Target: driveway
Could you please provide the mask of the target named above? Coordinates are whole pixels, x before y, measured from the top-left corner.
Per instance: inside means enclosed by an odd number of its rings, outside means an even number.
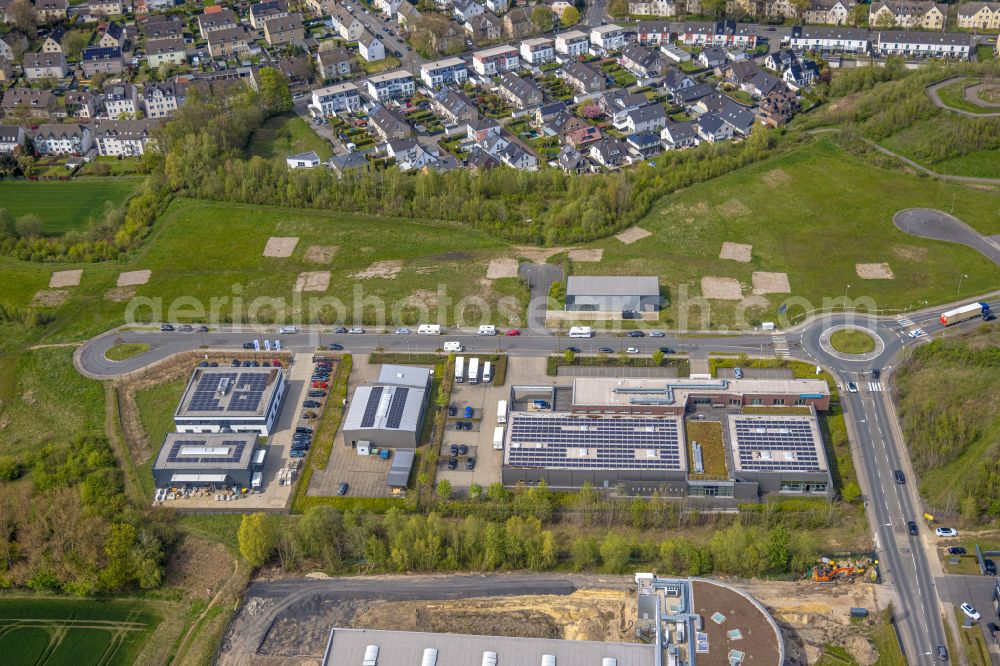
[[[545,327],[545,315],[547,308],[549,291],[553,282],[564,280],[562,268],[557,265],[533,263],[522,263],[519,267],[519,276],[528,282],[530,290],[530,300],[528,310],[527,328],[536,334],[545,335],[551,334]]]

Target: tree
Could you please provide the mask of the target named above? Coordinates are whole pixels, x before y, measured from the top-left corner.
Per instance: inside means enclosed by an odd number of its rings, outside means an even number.
[[[783,525],[779,525],[768,532],[766,544],[766,551],[767,565],[769,570],[776,573],[783,573],[787,571],[789,567],[791,556],[790,548],[791,536],[787,528]]]
[[[495,502],[505,500],[507,496],[507,491],[502,482],[498,481],[491,484],[490,485],[487,490],[487,498]]]
[[[703,14],[717,17],[721,17],[725,12],[727,0],[702,0],[701,6]]]
[[[564,361],[568,364],[572,364],[575,359],[575,352],[570,349],[566,349],[563,354]]]
[[[259,96],[261,107],[274,115],[292,110],[293,102],[288,80],[282,73],[273,68],[266,67],[259,71]]]
[[[14,218],[7,209],[0,208],[0,238],[15,236],[17,234],[16,225]]]
[[[874,28],[882,30],[893,28],[896,22],[894,15],[889,11],[882,11],[877,14]]]
[[[446,479],[441,479],[437,485],[436,492],[439,499],[444,500],[450,499],[453,491],[451,482]]]
[[[870,5],[863,3],[857,3],[850,11],[848,21],[853,27],[862,27],[866,25],[868,20],[868,10]]]
[[[34,39],[37,34],[38,17],[35,8],[29,0],[15,0],[6,8],[6,20],[7,24],[19,30],[27,35],[30,39]]]
[[[483,494],[483,489],[481,485],[476,483],[472,483],[469,488],[469,497],[474,500],[478,500]]]
[[[850,481],[845,483],[842,489],[841,496],[844,501],[850,503],[856,502],[861,497],[861,491],[859,486],[855,481]]]
[[[578,571],[592,567],[597,564],[599,557],[599,548],[596,539],[590,536],[583,536],[575,539],[572,543],[570,549],[570,556],[574,569]]]
[[[579,12],[575,7],[571,6],[564,10],[560,18],[560,24],[564,26],[572,26],[579,22],[581,17]]]
[[[79,61],[81,57],[83,49],[86,47],[89,40],[89,35],[86,31],[78,30],[68,32],[63,40],[62,46],[67,60],[72,61]]]
[[[791,0],[791,4],[795,11],[797,16],[800,20],[804,17],[805,13],[810,7],[812,3],[812,0]]]
[[[27,238],[40,237],[42,234],[42,221],[36,216],[32,214],[26,214],[16,220],[15,224],[18,237]]]
[[[532,22],[543,32],[547,32],[553,29],[554,23],[554,18],[553,13],[549,7],[543,3],[535,6],[532,11],[531,16]]]
[[[628,566],[631,556],[631,546],[623,536],[612,533],[606,536],[602,541],[600,547],[600,556],[607,570],[616,573],[623,573]]]
[[[608,14],[613,17],[623,17],[628,16],[629,12],[628,4],[628,0],[611,0],[607,6]]]
[[[259,567],[267,561],[276,545],[277,535],[271,520],[264,513],[255,513],[243,516],[238,532],[238,544],[241,555],[254,567]]]
[[[632,501],[630,508],[631,521],[633,527],[640,530],[646,528],[647,518],[647,503],[640,497],[636,496]]]
[[[655,350],[652,355],[652,361],[654,365],[658,366],[662,364],[666,355],[660,350]]]
[[[969,495],[962,500],[960,509],[963,522],[967,525],[971,526],[976,524],[978,522],[979,514],[979,509],[978,502],[975,496]]]

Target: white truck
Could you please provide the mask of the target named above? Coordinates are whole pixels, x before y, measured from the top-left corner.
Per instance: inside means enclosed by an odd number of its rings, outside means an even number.
[[[455,359],[455,368],[454,383],[462,383],[464,380],[464,363],[465,357],[460,356]]]
[[[478,336],[493,336],[497,335],[496,329],[496,325],[480,325],[478,331]]]
[[[507,420],[507,400],[501,400],[498,402],[497,413],[497,423],[504,424]]]
[[[420,324],[418,327],[418,335],[441,335],[441,326],[437,324]]]
[[[483,383],[491,383],[492,377],[492,364],[489,360],[484,363],[483,376]]]
[[[468,384],[477,384],[479,380],[479,357],[472,357],[469,362],[468,371]]]
[[[504,430],[505,430],[503,426],[496,426],[494,430],[494,434],[493,441],[494,449],[502,450],[504,446]]]

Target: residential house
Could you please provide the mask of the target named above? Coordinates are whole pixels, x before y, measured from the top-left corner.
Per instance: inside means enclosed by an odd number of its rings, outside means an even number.
[[[86,76],[90,77],[97,73],[106,73],[110,74],[122,72],[125,68],[123,54],[120,47],[98,47],[88,47],[83,50],[82,59],[83,70]]]
[[[1000,31],[1000,2],[969,2],[958,6],[956,14],[958,27],[963,29],[983,31]]]
[[[313,90],[311,108],[324,116],[333,116],[341,112],[352,112],[362,107],[360,91],[357,85],[351,82],[342,83]]]
[[[504,71],[499,74],[497,85],[497,89],[500,95],[511,102],[514,107],[521,110],[538,106],[542,103],[544,95],[543,91],[533,79],[520,77],[509,71]]]
[[[96,45],[107,48],[114,47],[124,48],[127,35],[123,26],[115,21],[109,21],[102,33]]]
[[[175,5],[174,0],[134,0],[133,5],[134,13],[138,16],[144,16],[152,12],[163,11],[173,8]]]
[[[666,21],[638,21],[636,27],[636,42],[641,45],[646,46],[658,46],[662,44],[669,43],[673,34],[670,28],[670,22]]]
[[[696,59],[703,67],[710,68],[714,68],[727,62],[726,53],[720,48],[710,46],[703,49],[698,55]]]
[[[587,171],[587,162],[583,155],[577,150],[571,146],[567,145],[563,145],[556,160],[559,167],[566,173],[579,175]]]
[[[14,67],[10,59],[5,56],[0,55],[0,83],[4,83],[13,80],[15,72]]]
[[[790,49],[780,49],[770,53],[763,59],[763,66],[777,72],[782,72],[798,60],[794,52]]]
[[[360,55],[368,62],[380,61],[385,59],[385,49],[381,40],[371,33],[365,30],[358,42]]]
[[[589,38],[587,34],[578,30],[571,30],[566,32],[558,34],[555,38],[554,49],[557,53],[565,55],[571,58],[576,58],[588,54],[590,45]]]
[[[759,101],[757,112],[759,119],[765,124],[773,127],[777,127],[786,124],[800,108],[796,95],[786,87],[780,87],[773,90]]]
[[[104,20],[109,17],[123,15],[125,11],[124,5],[121,0],[88,0],[84,4],[76,7],[78,14],[82,16],[84,21],[89,22],[98,22]]]
[[[520,45],[520,52],[521,60],[528,66],[536,67],[544,63],[554,60],[555,56],[554,44],[553,39],[538,37],[523,40]]]
[[[381,106],[376,105],[369,114],[369,124],[384,141],[391,141],[411,137],[414,133],[412,127],[397,113]]]
[[[82,155],[90,149],[92,141],[90,129],[84,125],[76,124],[42,124],[33,134],[32,140],[35,150],[42,155]]]
[[[715,143],[729,140],[733,138],[734,131],[733,127],[725,122],[715,112],[710,112],[702,115],[694,122],[694,126],[700,139],[710,143]]]
[[[734,62],[722,65],[716,68],[715,73],[719,77],[726,82],[741,85],[749,81],[755,76],[763,70],[753,61],[750,60],[746,61]]]
[[[713,22],[689,22],[684,24],[683,31],[679,36],[680,41],[686,46],[697,46],[701,47],[712,46],[723,48],[735,48],[743,50],[751,50],[756,47],[757,41],[756,27],[749,24],[739,24],[734,21],[717,21]]]
[[[146,44],[146,56],[150,68],[155,69],[164,64],[177,65],[182,65],[187,62],[186,49],[183,39],[177,38],[169,38],[149,41]]]
[[[431,89],[454,84],[460,84],[468,79],[468,70],[465,62],[462,58],[452,57],[420,65],[420,79]]]
[[[335,0],[305,0],[305,7],[306,7],[321,16],[330,16],[334,10],[342,6]]]
[[[463,24],[464,29],[474,43],[478,44],[495,41],[501,38],[503,28],[503,24],[501,20],[490,12],[486,12],[480,15],[474,16]]]
[[[485,9],[483,5],[473,0],[456,0],[452,7],[452,17],[460,23],[463,23],[474,16],[484,13]]]
[[[676,123],[668,120],[660,133],[660,137],[663,144],[667,150],[688,148],[697,146],[700,142],[697,130],[693,123],[689,122]]]
[[[407,1],[402,1],[399,6],[396,13],[396,20],[400,27],[404,28],[417,20],[421,17],[421,13],[417,10],[416,6]]]
[[[607,82],[604,73],[587,64],[573,60],[564,64],[561,69],[562,78],[581,95],[591,95],[602,92],[607,89]]]
[[[395,15],[401,3],[407,0],[374,0],[374,5],[383,16],[390,18]]]
[[[972,49],[972,39],[970,34],[963,33],[892,31],[883,31],[878,33],[873,48],[875,55],[882,57],[897,55],[912,58],[929,58],[968,59]]]
[[[161,16],[151,17],[142,29],[147,41],[158,39],[177,38],[183,38],[184,25],[179,16],[165,17]]]
[[[135,119],[131,120],[99,120],[94,127],[93,139],[100,156],[128,157],[136,157],[145,154],[151,143],[155,145],[155,140],[152,135],[153,131],[158,125],[158,121],[146,119]]]
[[[345,47],[335,47],[333,48],[320,48],[316,54],[317,71],[324,80],[328,81],[337,80],[349,76],[352,70],[352,57]]]
[[[144,85],[142,95],[142,107],[147,118],[156,119],[170,117],[182,105],[183,95],[178,92],[181,85],[173,81],[163,82],[149,82]]]
[[[208,39],[210,33],[215,31],[224,30],[230,30],[239,26],[239,20],[233,11],[228,9],[223,9],[219,11],[211,13],[204,13],[198,16],[198,23],[200,34],[203,39]]]
[[[807,51],[821,53],[868,53],[870,45],[870,35],[869,30],[834,27],[793,26],[790,37],[790,47],[797,52]]]
[[[641,16],[674,17],[677,13],[676,3],[672,0],[629,0],[629,15]]]
[[[485,0],[485,5],[487,10],[498,16],[504,14],[509,10],[510,2],[509,0]]]
[[[449,22],[440,30],[434,30],[430,32],[431,47],[438,52],[456,52],[465,50],[465,44],[466,36],[463,30],[454,22]]]
[[[53,54],[64,54],[63,41],[66,35],[66,31],[63,23],[53,27],[45,37],[40,50],[42,53]]]
[[[745,108],[729,100],[722,109],[717,112],[719,118],[733,129],[734,135],[738,134],[744,136],[749,136],[756,121],[755,115]]]
[[[675,64],[681,64],[685,62],[689,62],[692,58],[690,53],[672,44],[666,43],[661,43],[660,47],[660,51],[667,60]]]
[[[819,71],[815,62],[811,60],[805,59],[801,63],[796,62],[783,72],[782,79],[788,86],[795,90],[812,85],[819,78]]]
[[[104,86],[102,100],[105,114],[112,119],[118,119],[122,116],[127,114],[134,117],[141,108],[141,104],[137,89],[133,84],[125,82],[119,83],[109,83]]]
[[[553,13],[560,24],[563,23],[563,16],[565,11],[570,8],[575,8],[575,3],[571,0],[543,0],[544,4],[548,6]]]
[[[606,168],[617,168],[626,164],[629,159],[628,151],[624,142],[613,137],[606,136],[590,145],[588,154],[593,161]]]
[[[411,98],[415,91],[415,85],[413,77],[408,71],[401,69],[371,77],[366,82],[368,94],[375,100],[381,103],[391,99]]]
[[[250,5],[249,14],[249,21],[252,27],[256,30],[263,30],[267,19],[284,18],[291,16],[287,2],[284,0],[267,0]]]
[[[537,26],[531,21],[529,8],[524,7],[517,7],[505,14],[502,20],[503,24],[503,29],[505,37],[510,40],[521,40],[538,32]]]
[[[332,27],[341,38],[348,41],[357,41],[365,30],[365,26],[355,15],[338,5],[331,11],[331,19]]]
[[[441,115],[453,124],[463,124],[474,123],[479,120],[479,112],[474,102],[462,92],[448,88],[444,88],[435,93],[431,103],[437,114]]]
[[[840,26],[846,25],[850,18],[851,13],[857,3],[853,0],[813,0],[810,6],[803,15],[805,23],[815,23]]]
[[[660,104],[650,104],[627,112],[620,126],[616,125],[617,130],[631,134],[645,132],[658,132],[666,123],[667,117],[665,108]]]
[[[249,48],[248,36],[244,27],[240,25],[235,27],[213,30],[208,33],[207,41],[210,55],[214,58],[225,58],[237,54],[247,52]]]
[[[541,129],[546,135],[551,136],[569,137],[580,130],[586,130],[593,127],[588,122],[577,116],[568,109],[565,109],[550,118]],[[598,133],[595,138],[599,138],[600,134]]]
[[[504,71],[515,71],[520,68],[519,54],[518,49],[509,45],[503,45],[478,51],[473,54],[473,68],[476,73],[485,77],[492,77]]]
[[[498,157],[502,163],[512,168],[531,171],[537,170],[538,166],[538,161],[536,156],[520,145],[514,142],[509,142],[507,146],[498,152]]]
[[[368,159],[362,154],[354,152],[350,152],[345,155],[335,155],[330,159],[328,163],[331,169],[341,178],[349,173],[366,168],[368,165]]]
[[[306,54],[292,56],[284,56],[279,59],[275,65],[276,69],[283,74],[292,86],[307,85],[310,83],[313,73],[310,56]]]
[[[497,120],[490,118],[481,118],[476,121],[469,121],[467,127],[467,137],[481,145],[491,137],[499,137],[501,133],[501,126]]]
[[[621,26],[614,24],[608,24],[595,27],[591,29],[590,35],[591,49],[600,53],[607,53],[620,50],[625,44],[625,34],[624,30]]]
[[[635,43],[630,43],[622,49],[618,59],[620,64],[639,79],[647,79],[659,77],[666,69],[665,63],[658,53]]]
[[[873,29],[894,27],[906,29],[916,28],[927,30],[944,30],[949,5],[936,3],[931,0],[875,0],[869,7],[869,24]]]
[[[664,89],[669,93],[673,94],[679,91],[697,84],[691,77],[676,69],[668,69],[665,73],[662,82]]]
[[[422,168],[436,161],[437,157],[422,146],[415,137],[387,141],[387,154],[394,159],[401,170],[406,171]]]
[[[300,14],[296,13],[285,16],[280,16],[264,19],[264,34],[267,44],[272,46],[294,42],[301,42],[304,38],[304,28]]]
[[[320,166],[321,160],[318,154],[314,151],[310,151],[293,155],[286,158],[286,163],[289,169],[314,168]]]
[[[27,117],[40,118],[51,118],[56,108],[56,98],[50,91],[40,89],[18,88],[9,88],[4,92],[0,107],[3,111],[5,117],[9,118],[23,115]]]
[[[761,98],[765,96],[775,88],[781,86],[781,80],[765,72],[761,71],[756,74],[748,81],[740,85],[740,89],[756,98]]]
[[[22,66],[25,78],[29,80],[55,79],[59,80],[69,75],[70,71],[63,53],[24,53]]]
[[[643,93],[630,93],[621,89],[615,89],[605,93],[598,101],[598,105],[604,114],[608,116],[614,125],[619,126],[623,124],[628,113],[638,108],[651,104]]]
[[[629,135],[626,139],[626,146],[631,156],[636,160],[648,159],[663,151],[663,146],[660,138],[657,133],[644,132]]]
[[[0,56],[5,57],[13,63],[15,60],[15,53],[21,54],[27,51],[29,45],[29,41],[24,33],[17,30],[10,30],[0,36]]]
[[[67,18],[68,0],[35,0],[35,10],[40,21],[46,23],[56,23]]]
[[[713,89],[708,85],[704,83],[697,83],[694,85],[685,87],[674,91],[671,95],[672,100],[676,103],[683,104],[690,104],[705,97],[713,94]]]
[[[25,146],[26,142],[26,134],[24,129],[18,125],[0,125],[0,153],[10,153],[19,147]]]
[[[536,108],[533,114],[532,122],[537,126],[541,127],[545,125],[558,115],[566,110],[569,105],[564,101],[557,101],[542,104]]]

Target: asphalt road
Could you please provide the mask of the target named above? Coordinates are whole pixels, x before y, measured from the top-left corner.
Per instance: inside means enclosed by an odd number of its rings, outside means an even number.
[[[998,265],[1000,265],[1000,245],[953,216],[937,210],[922,208],[902,210],[893,216],[894,225],[905,233],[931,239],[963,244],[979,252]]]

